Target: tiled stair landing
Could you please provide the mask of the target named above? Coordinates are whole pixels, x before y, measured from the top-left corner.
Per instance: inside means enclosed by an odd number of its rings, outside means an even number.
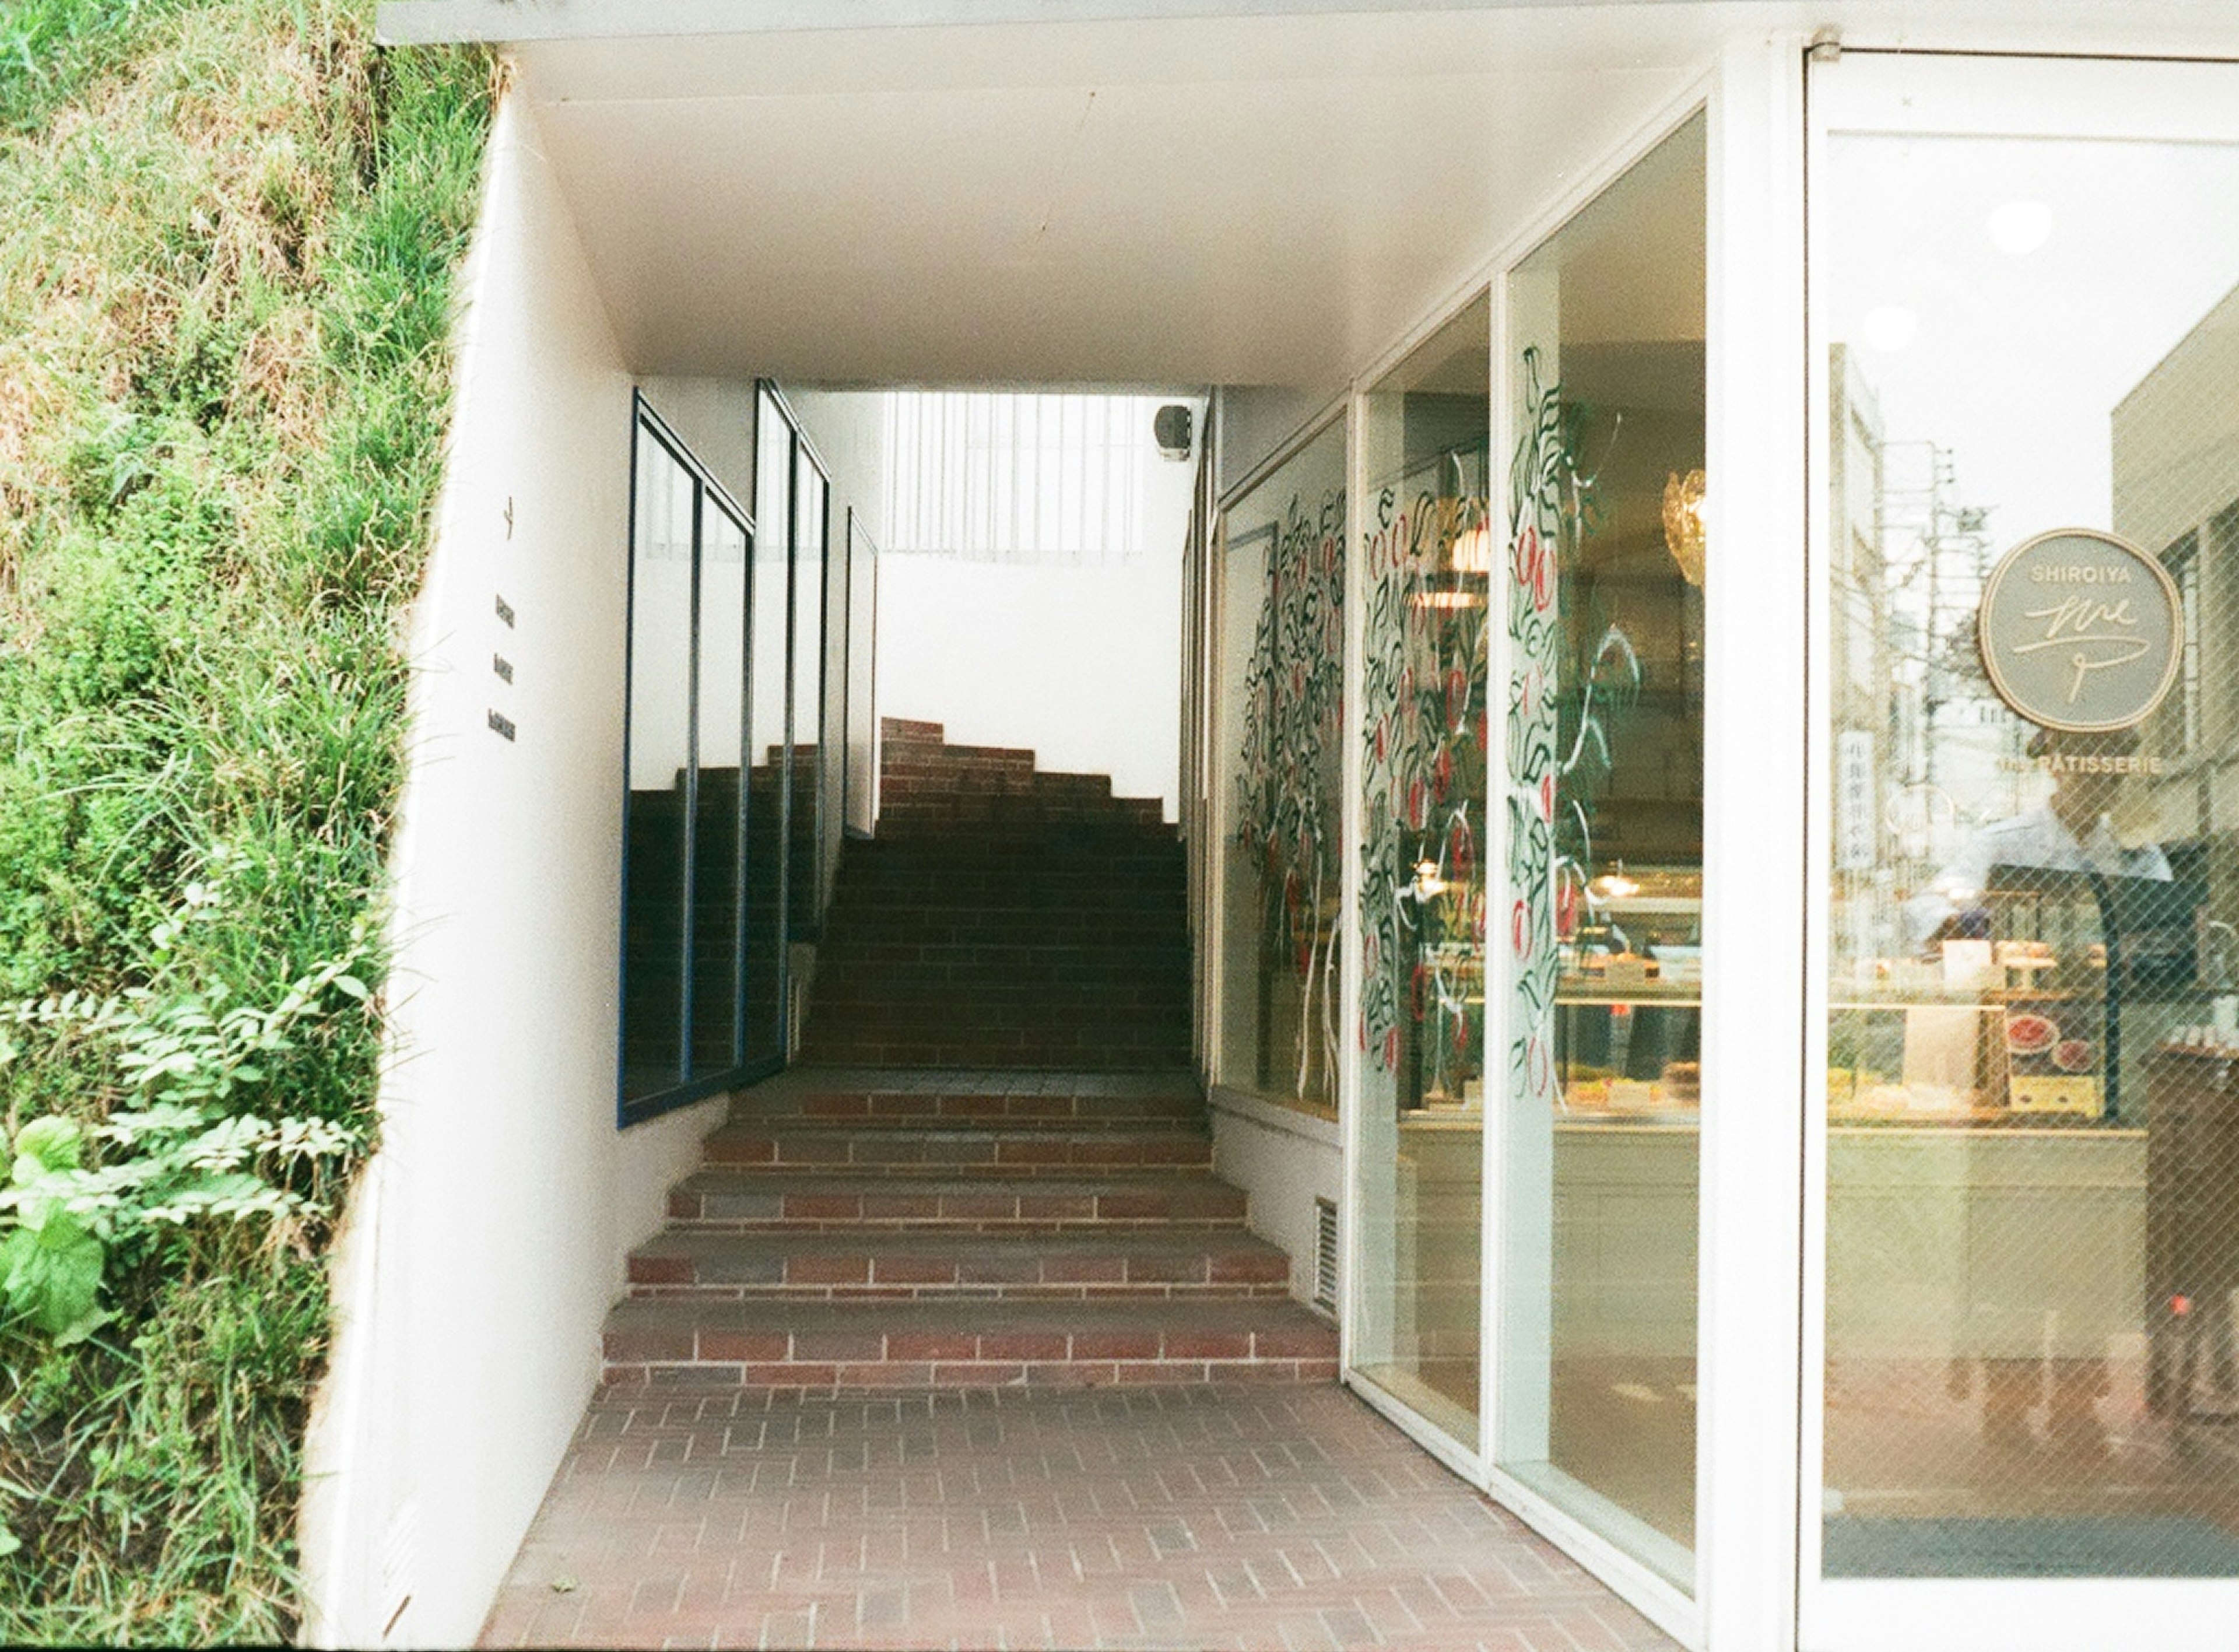
[[[708,1143],[708,1165],[671,1192],[669,1227],[631,1257],[629,1297],[613,1312],[605,1335],[608,1381],[828,1390],[874,1387],[1087,1386],[1246,1379],[1332,1380],[1337,1350],[1334,1329],[1288,1298],[1288,1257],[1244,1229],[1244,1195],[1213,1176],[1203,1103],[1186,1076],[1033,1073],[1007,1075],[805,1069],[747,1093]]]

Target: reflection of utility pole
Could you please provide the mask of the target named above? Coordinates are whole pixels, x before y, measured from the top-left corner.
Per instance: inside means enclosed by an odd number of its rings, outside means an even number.
[[[1931,440],[1889,441],[1882,443],[1883,480],[1876,524],[1897,653],[1892,668],[1917,686],[1920,707],[1917,747],[1909,740],[1904,779],[1911,784],[1937,782],[1937,729],[1940,712],[1952,703],[1981,697],[1961,690],[1961,679],[1976,675],[1977,664],[1958,656],[1971,646],[1973,620],[1988,573],[1987,508],[1955,503],[1956,469],[1951,451]],[[1917,632],[1918,649],[1908,651],[1898,640],[1903,629]]]

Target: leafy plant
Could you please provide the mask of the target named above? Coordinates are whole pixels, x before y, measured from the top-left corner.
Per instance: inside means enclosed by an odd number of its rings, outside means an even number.
[[[265,1059],[294,1047],[298,1026],[322,1015],[329,993],[362,1002],[369,990],[350,971],[365,954],[367,931],[361,919],[349,951],[291,983],[273,1005],[231,1004],[227,987],[168,993],[147,987],[96,1002],[75,993],[19,1003],[0,1015],[18,1025],[70,1029],[110,1049],[123,1091],[144,1102],[143,1109],[113,1112],[90,1134],[108,1149],[96,1166],[84,1164],[88,1131],[58,1114],[35,1118],[14,1132],[10,1183],[0,1195],[0,1302],[65,1346],[87,1336],[108,1317],[96,1303],[110,1256],[133,1262],[167,1229],[199,1219],[270,1218],[283,1227],[307,1210],[307,1196],[289,1180],[304,1166],[339,1157],[355,1145],[353,1133],[329,1121],[228,1113],[239,1089],[266,1079]],[[169,957],[186,924],[214,916],[214,893],[195,883],[183,912],[158,924],[149,949],[158,961]],[[17,1057],[13,1042],[0,1042],[0,1065]]]

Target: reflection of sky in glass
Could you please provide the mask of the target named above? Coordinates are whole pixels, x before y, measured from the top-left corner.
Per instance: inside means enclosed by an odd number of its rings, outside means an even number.
[[[1961,138],[1836,137],[1828,145],[1834,209],[1826,215],[1829,339],[1856,345],[1855,362],[1878,395],[1887,440],[1933,440],[1954,453],[1955,503],[1991,507],[1988,530],[1994,555],[2030,534],[2063,524],[2108,528],[2111,511],[2110,410],[2239,279],[2239,147]]]

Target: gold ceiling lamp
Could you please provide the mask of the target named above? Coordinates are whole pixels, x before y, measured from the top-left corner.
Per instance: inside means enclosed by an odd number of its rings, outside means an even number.
[[[1492,536],[1485,513],[1480,509],[1474,524],[1459,534],[1453,542],[1450,552],[1450,566],[1454,573],[1480,576],[1489,575],[1492,570]]]
[[[1670,473],[1662,503],[1662,527],[1667,547],[1687,583],[1700,589],[1704,584],[1706,548],[1704,518],[1706,481],[1704,471],[1698,467],[1683,476],[1676,471]]]

